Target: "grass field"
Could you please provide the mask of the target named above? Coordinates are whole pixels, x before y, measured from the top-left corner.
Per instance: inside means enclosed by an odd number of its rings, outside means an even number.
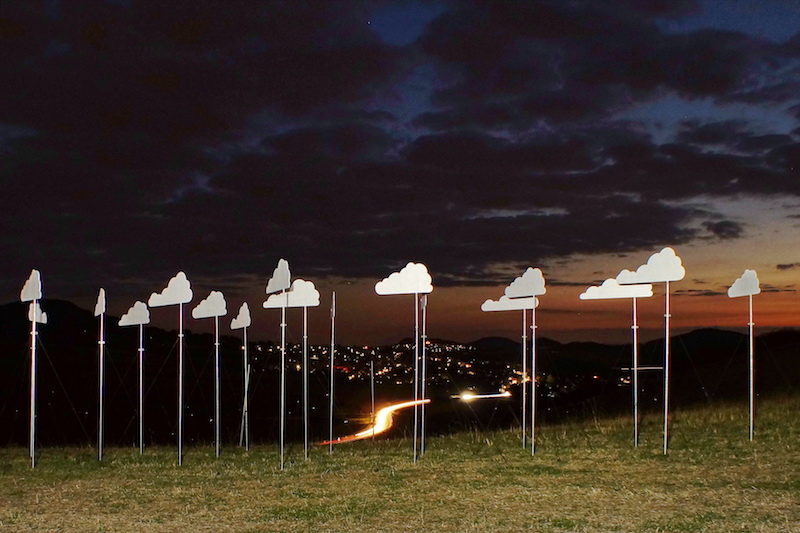
[[[760,401],[755,442],[747,441],[746,405],[722,406],[675,412],[669,457],[661,455],[661,419],[655,415],[645,420],[640,449],[632,449],[630,419],[624,418],[538,428],[537,456],[523,449],[514,430],[489,433],[471,432],[429,439],[426,455],[414,466],[408,439],[358,442],[340,446],[329,457],[326,446],[314,449],[310,462],[303,459],[301,446],[292,446],[286,470],[280,471],[275,446],[257,446],[247,453],[231,445],[215,460],[212,446],[189,448],[182,467],[176,466],[175,447],[150,448],[141,458],[136,449],[106,449],[104,463],[97,463],[94,448],[43,448],[36,470],[31,470],[25,448],[0,449],[0,531],[144,531],[151,532],[406,531],[679,532],[800,532],[800,396]]]

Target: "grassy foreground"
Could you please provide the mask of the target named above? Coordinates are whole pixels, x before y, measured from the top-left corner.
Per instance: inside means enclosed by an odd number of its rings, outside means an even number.
[[[189,448],[182,467],[176,467],[174,447],[148,448],[142,458],[135,449],[107,449],[103,464],[97,463],[93,448],[43,449],[36,470],[30,470],[26,449],[0,449],[0,531],[278,532],[283,531],[487,531],[592,532],[598,531],[765,532],[800,532],[800,396],[761,401],[755,443],[747,442],[746,406],[722,406],[674,413],[670,455],[661,456],[661,419],[655,415],[645,421],[640,449],[632,449],[629,418],[539,428],[536,457],[522,448],[516,432],[469,433],[429,439],[427,454],[414,466],[408,440],[382,440],[341,445],[329,456],[326,448],[316,447],[309,462],[302,459],[302,447],[292,446],[286,471],[279,471],[276,447],[259,446],[246,453],[235,447],[225,448],[223,457],[215,460],[212,447]]]

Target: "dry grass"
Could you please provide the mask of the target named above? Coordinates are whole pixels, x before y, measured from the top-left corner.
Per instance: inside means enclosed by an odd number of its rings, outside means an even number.
[[[25,449],[0,449],[0,531],[276,532],[281,531],[490,531],[584,532],[605,531],[757,532],[800,531],[800,398],[794,397],[762,402],[756,443],[746,441],[746,407],[726,406],[675,413],[670,456],[660,455],[660,421],[655,415],[644,424],[642,446],[635,451],[630,444],[630,420],[622,419],[540,428],[536,458],[523,450],[514,431],[460,434],[429,439],[427,455],[416,465],[411,463],[410,441],[397,440],[355,443],[338,447],[330,457],[326,448],[315,449],[310,462],[303,461],[300,447],[292,448],[286,471],[279,471],[276,447],[260,446],[247,453],[232,447],[216,460],[211,447],[189,449],[182,467],[175,466],[175,448],[148,449],[142,458],[134,449],[107,449],[105,461],[99,465],[91,448],[44,449],[36,470],[30,470]]]

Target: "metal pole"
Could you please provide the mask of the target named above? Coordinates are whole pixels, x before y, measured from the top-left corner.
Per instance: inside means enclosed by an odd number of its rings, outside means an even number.
[[[308,334],[307,307],[303,307],[303,394],[304,422],[304,449],[305,459],[309,460],[309,395],[308,372]]]
[[[104,347],[105,343],[104,336],[104,313],[100,313],[100,338],[98,343],[99,347],[99,386],[98,390],[99,398],[98,425],[98,460],[102,462],[103,456],[104,432],[104,373]]]
[[[531,445],[531,455],[535,455],[535,426],[536,404],[536,331],[536,320],[535,303],[531,315],[531,353],[532,357],[531,364]]]
[[[375,387],[374,364],[374,360],[370,360],[371,390],[371,422],[373,430],[372,435],[373,442],[375,435],[374,429],[375,425]]]
[[[220,447],[221,449],[220,438],[220,373],[219,330],[219,317],[215,315],[215,401],[215,456],[220,457]]]
[[[639,424],[638,401],[639,388],[638,387],[638,328],[639,330],[637,315],[637,297],[632,298],[632,309],[633,357],[633,390],[634,420],[634,446],[638,448],[639,440]]]
[[[329,410],[329,454],[332,454],[333,448],[333,431],[334,409],[334,366],[335,344],[335,315],[336,301],[335,290],[332,294],[331,315],[331,330],[330,361],[330,380],[329,399],[330,403]]]
[[[281,309],[281,359],[280,382],[280,467],[283,471],[285,464],[285,417],[286,413],[285,405],[286,397],[285,399],[286,361],[286,308],[288,305],[288,294],[285,289],[281,292],[285,297],[284,304]]]
[[[666,282],[665,309],[665,341],[664,386],[663,441],[663,454],[667,456],[669,435],[669,382],[670,360],[670,302],[669,295],[670,291],[669,286],[669,281]]]
[[[526,449],[527,441],[527,433],[526,429],[527,421],[527,311],[523,309],[522,312],[522,393],[522,415],[521,417],[522,447]]]
[[[426,343],[427,337],[426,333],[427,311],[427,295],[422,295],[421,300],[422,325],[421,346],[421,397],[424,401],[427,391],[426,382],[427,378],[426,357]],[[424,403],[420,406],[421,412],[421,430],[420,453],[421,455],[425,453],[426,425],[426,407]]]
[[[144,447],[143,438],[143,366],[144,362],[143,357],[144,352],[143,341],[143,324],[139,324],[139,347],[138,351],[139,375],[139,445],[140,455],[142,455]]]
[[[179,333],[178,337],[179,356],[178,360],[179,372],[178,411],[178,465],[182,466],[183,430],[183,374],[184,370],[183,351],[183,302],[179,306]]]
[[[414,408],[413,449],[413,462],[417,463],[417,449],[418,427],[418,419],[419,407],[416,402],[420,399],[418,395],[419,361],[419,293],[414,293],[415,303],[415,322],[414,345],[414,381],[413,385],[414,391],[414,399],[415,403]]]
[[[754,411],[755,407],[754,388],[754,337],[753,306],[753,297],[751,293],[749,296],[749,320],[748,324],[749,332],[749,440],[753,442],[754,436]]]
[[[244,380],[244,425],[243,423],[244,431],[245,449],[249,452],[250,446],[249,415],[249,392],[250,374],[251,370],[249,361],[248,350],[247,327],[243,327],[243,345],[244,371],[245,375]]]
[[[31,372],[30,395],[30,424],[29,447],[29,454],[31,461],[31,467],[35,468],[35,440],[36,418],[36,365],[37,361],[36,354],[37,327],[36,316],[36,308],[38,301],[34,299],[31,304],[33,307],[31,337]]]

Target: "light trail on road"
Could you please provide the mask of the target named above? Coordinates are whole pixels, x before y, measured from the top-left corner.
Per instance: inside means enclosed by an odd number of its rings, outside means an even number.
[[[373,437],[373,436],[387,431],[393,425],[393,413],[398,410],[419,405],[430,403],[430,399],[424,399],[420,400],[412,401],[389,405],[378,410],[375,416],[375,422],[373,426],[354,434],[338,438],[331,441],[325,441],[318,444],[322,445],[337,444],[355,441]]]

